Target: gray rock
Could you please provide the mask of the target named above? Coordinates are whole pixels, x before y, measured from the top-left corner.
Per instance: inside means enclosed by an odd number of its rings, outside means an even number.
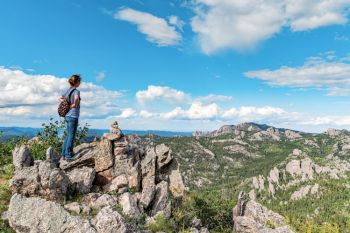
[[[139,218],[141,215],[137,205],[137,201],[135,197],[130,194],[131,193],[126,192],[119,197],[119,204],[121,205],[124,214],[134,218]]]
[[[156,192],[155,177],[153,176],[147,176],[149,177],[145,177],[142,182],[142,191],[140,201],[140,206],[144,207],[143,208],[143,209],[147,209],[153,200]]]
[[[125,174],[121,174],[123,175],[120,175],[115,178],[108,184],[103,187],[104,191],[110,192],[113,191],[117,191],[122,188],[128,187],[128,180]]]
[[[95,176],[96,173],[94,168],[84,167],[80,168],[77,168],[67,172],[67,174],[70,180],[71,184],[74,188],[76,192],[83,194],[89,193],[92,187],[92,186]]]
[[[29,149],[26,145],[20,145],[22,146],[17,146],[14,150],[12,154],[13,156],[13,164],[15,168],[15,170],[19,170],[23,168],[24,167],[28,167],[33,165],[34,163],[34,161]]]
[[[99,233],[133,233],[137,232],[132,226],[128,224],[121,214],[116,211],[118,210],[116,210],[110,206],[107,206],[102,209],[99,212],[94,218],[92,221],[92,223],[97,231]]]
[[[284,132],[286,137],[287,138],[291,140],[297,139],[302,137],[300,134],[294,131],[288,130],[287,130]]]
[[[151,176],[155,176],[156,174],[156,155],[154,149],[155,148],[149,148],[146,153],[146,155],[141,162],[142,177]]]
[[[74,202],[64,205],[64,208],[69,211],[78,214],[81,212],[81,205],[80,207],[79,203],[75,202]]]
[[[195,217],[196,218],[193,218],[190,225],[194,228],[198,228],[197,229],[201,228],[202,224],[201,220],[199,218]]]
[[[142,174],[141,169],[141,163],[139,160],[131,169],[128,174],[128,182],[129,188],[132,188],[136,190],[137,191],[139,191],[141,187],[141,178]]]
[[[173,158],[171,149],[168,147],[163,143],[164,144],[160,144],[155,147],[155,152],[157,156],[157,159],[158,169],[162,169],[165,165],[169,164]]]
[[[234,211],[233,219],[235,232],[240,233],[250,233],[254,232],[255,233],[292,233],[292,232],[285,222],[283,216],[270,210],[258,203],[252,200],[248,200],[244,205],[241,206],[245,208],[240,213],[236,213],[237,211]],[[268,227],[268,222],[272,223],[276,226],[275,230]],[[238,206],[235,206],[234,210],[235,209],[237,210]]]
[[[106,206],[113,206],[117,204],[118,202],[118,198],[108,194],[93,193],[89,193],[84,196],[84,202],[87,203],[88,206],[92,208],[99,209]]]
[[[46,160],[47,160],[52,163],[57,167],[59,160],[60,162],[61,155],[57,152],[56,151],[53,147],[49,147],[46,152]]]
[[[156,185],[156,191],[153,205],[152,206],[151,215],[154,216],[160,213],[164,215],[164,217],[169,218],[171,215],[171,203],[169,197],[168,184],[166,181],[162,181],[162,182]]]
[[[12,191],[12,193],[20,193],[27,196],[30,196],[38,193],[41,187],[39,174],[38,170],[38,164],[35,165],[30,167],[24,167],[24,168],[20,170],[16,170],[15,174],[14,175],[10,181],[10,187]]]
[[[74,148],[74,153],[78,158],[78,159],[71,161],[66,161],[61,158],[60,163],[60,169],[68,171],[79,167],[83,167],[85,166],[90,167],[94,167],[95,165],[95,156],[98,152],[99,154],[98,142],[94,142],[90,143],[84,143]]]
[[[112,167],[114,163],[113,146],[112,142],[108,139],[104,138],[99,142],[98,147],[98,151],[96,152],[95,161],[95,168],[96,172],[99,172],[104,171]]]
[[[77,216],[71,216],[65,209],[55,202],[49,201],[36,197],[29,197],[27,198],[19,194],[14,194],[11,199],[8,211],[8,220],[11,227],[19,233],[38,232],[63,233],[61,232],[70,233],[96,233],[96,230],[90,225],[89,221]]]

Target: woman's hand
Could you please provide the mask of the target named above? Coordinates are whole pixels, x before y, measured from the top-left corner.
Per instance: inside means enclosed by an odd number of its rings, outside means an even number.
[[[62,102],[64,100],[63,96],[60,96],[57,100],[60,102]]]

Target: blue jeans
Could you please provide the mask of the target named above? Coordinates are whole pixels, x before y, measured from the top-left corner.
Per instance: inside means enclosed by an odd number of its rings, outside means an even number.
[[[75,118],[66,116],[65,119],[67,126],[66,137],[63,144],[62,149],[62,156],[63,156],[68,159],[73,157],[73,151],[74,141],[78,125],[78,118]]]

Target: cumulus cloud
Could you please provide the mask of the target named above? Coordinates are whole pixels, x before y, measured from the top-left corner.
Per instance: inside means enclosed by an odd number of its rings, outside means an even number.
[[[2,114],[10,116],[13,115],[31,115],[32,117],[43,116],[41,117],[56,115],[58,102],[57,98],[65,92],[70,87],[66,79],[56,77],[52,75],[36,75],[28,74],[20,70],[13,70],[2,67],[0,67],[0,85],[2,89],[0,97],[0,110]],[[86,118],[93,117],[97,117],[110,114],[116,111],[116,107],[115,100],[122,95],[120,92],[107,90],[103,87],[87,82],[83,82],[79,88],[81,92],[82,104],[82,110],[81,115]]]
[[[329,91],[328,95],[348,95],[350,88],[350,64],[343,59],[335,59],[333,55],[327,54],[327,57],[317,57],[309,58],[302,66],[296,67],[283,66],[275,70],[266,69],[253,71],[249,71],[244,73],[247,78],[254,78],[266,81],[267,85],[276,86],[298,87],[307,88],[325,88]]]
[[[204,105],[200,102],[193,102],[188,110],[184,110],[180,107],[176,107],[176,108],[169,112],[159,114],[164,118],[167,119],[179,119],[200,120],[207,120],[214,119],[218,116],[219,112],[219,106],[215,103],[207,105]]]
[[[150,112],[146,110],[142,110],[139,112],[139,116],[142,118],[150,118],[156,115],[156,114]]]
[[[137,114],[136,110],[135,110],[131,108],[127,108],[123,110],[122,110],[121,114],[118,116],[117,117],[117,118],[121,118],[125,119],[135,117]]]
[[[283,27],[287,27],[294,31],[299,31],[310,30],[324,26],[346,23],[350,5],[350,0],[344,0],[335,1],[325,0],[223,0],[193,0],[193,8],[196,15],[191,19],[191,25],[194,32],[198,34],[199,43],[203,52],[207,54],[211,54],[224,49],[247,50],[252,49],[262,41],[271,37],[281,31]]]
[[[115,13],[114,16],[115,19],[123,20],[137,25],[138,31],[146,35],[147,40],[160,46],[172,46],[177,45],[181,42],[182,38],[181,33],[177,32],[175,27],[168,24],[168,22],[164,19],[145,12],[139,11],[129,8],[124,8]],[[178,26],[180,22],[178,18],[175,19],[173,15],[170,23],[175,24]]]
[[[300,31],[309,30],[325,26],[337,24],[344,24],[348,21],[347,16],[350,5],[350,0],[337,0],[333,1],[327,0],[286,0],[286,15],[290,22],[290,26],[293,31]]]
[[[142,90],[137,92],[136,95],[138,102],[143,103],[150,101],[159,100],[164,100],[170,102],[176,103],[177,102],[183,102],[189,100],[190,96],[182,91],[181,91],[165,86],[159,86],[149,85],[147,89],[148,90]]]
[[[295,113],[291,113],[281,108],[279,108],[268,106],[263,107],[247,106],[243,106],[239,108],[232,108],[223,112],[221,117],[226,120],[233,119],[238,119],[242,121],[254,121],[269,120],[275,118],[286,119],[290,119],[295,116]]]

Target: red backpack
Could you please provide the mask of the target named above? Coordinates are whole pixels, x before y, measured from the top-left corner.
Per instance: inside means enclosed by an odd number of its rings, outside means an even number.
[[[70,108],[70,99],[71,95],[75,89],[76,88],[72,89],[67,97],[59,104],[58,109],[58,113],[60,117],[65,117],[68,112],[69,112]]]

